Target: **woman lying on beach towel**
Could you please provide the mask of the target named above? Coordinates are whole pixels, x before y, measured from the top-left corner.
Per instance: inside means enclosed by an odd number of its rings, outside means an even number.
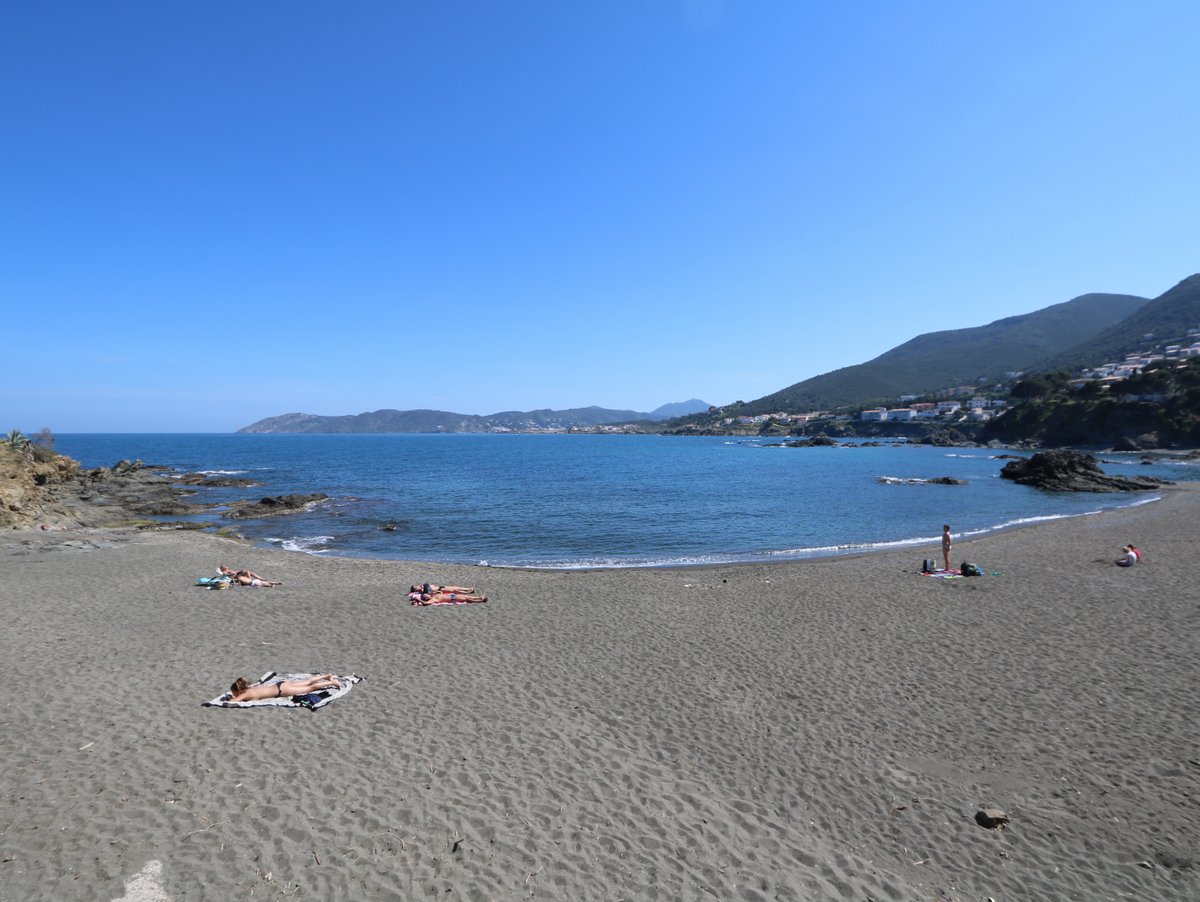
[[[251,685],[241,676],[231,684],[229,702],[246,702],[269,698],[299,696],[326,689],[340,689],[342,684],[333,674],[323,674],[314,676],[306,680],[284,681],[279,683],[260,685]]]
[[[212,700],[202,703],[207,706],[229,708],[267,707],[300,708],[317,710],[348,693],[363,678],[354,674],[336,675],[328,673],[296,672],[283,673],[271,671],[251,685],[243,678],[239,678],[228,690]]]
[[[426,594],[447,593],[473,594],[477,591],[475,587],[469,587],[442,585],[433,585],[426,583],[422,585],[410,585],[410,593],[415,593],[417,592]]]
[[[419,591],[421,587],[413,587],[414,591],[410,591],[409,596],[412,605],[422,606],[452,604],[477,603],[485,603],[489,600],[486,595],[480,595],[461,591],[459,587],[440,587],[438,591],[430,592]]]

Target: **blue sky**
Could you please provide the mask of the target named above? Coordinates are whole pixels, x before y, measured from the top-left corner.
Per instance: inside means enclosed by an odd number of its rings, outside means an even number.
[[[0,40],[0,297],[9,325],[0,427],[62,432],[227,431],[285,412],[348,414],[383,408],[432,408],[468,413],[594,405],[642,410],[694,397],[716,404],[753,399],[823,372],[864,361],[922,332],[975,326],[1100,290],[1154,297],[1199,269],[1200,66],[1194,53],[1200,6],[1189,2],[803,2],[799,0],[549,0],[402,2],[44,2],[7,5]]]

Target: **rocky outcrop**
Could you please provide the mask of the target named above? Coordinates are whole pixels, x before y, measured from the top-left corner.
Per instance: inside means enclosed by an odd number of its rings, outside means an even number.
[[[83,469],[77,461],[61,455],[43,454],[33,460],[6,448],[0,458],[0,528],[18,528],[38,525],[98,527],[111,525],[141,517],[193,513],[198,507],[183,500],[183,492],[175,481],[163,475],[160,468],[149,466],[139,461],[122,461],[110,468]]]
[[[257,502],[239,504],[224,515],[231,519],[260,519],[301,512],[313,504],[328,499],[327,495],[320,493],[303,495],[295,494],[263,498]]]
[[[84,469],[73,459],[46,451],[33,456],[0,444],[0,529],[40,526],[44,529],[110,527],[126,525],[159,526],[163,523],[149,523],[147,518],[188,517],[218,506],[196,501],[196,487],[255,485],[251,480],[209,478],[203,474],[167,475],[168,467],[144,464],[141,460],[123,460],[109,468]],[[257,519],[303,512],[312,504],[329,498],[324,494],[270,496],[254,502],[233,502],[223,516],[233,519]],[[206,524],[191,522],[174,524],[174,528],[204,528]]]
[[[189,473],[178,477],[177,481],[182,484],[204,487],[253,487],[262,485],[261,481],[244,477],[220,476],[201,473]]]
[[[799,448],[820,447],[836,447],[839,443],[830,436],[823,434],[809,438],[783,443],[785,447]]]
[[[1107,475],[1102,471],[1093,455],[1072,451],[1059,450],[1040,452],[1025,460],[1012,461],[1004,466],[1000,475],[1021,484],[1054,491],[1093,492],[1112,492],[1152,490],[1171,483],[1147,477],[1118,477]]]
[[[58,499],[56,489],[77,476],[79,469],[77,462],[65,457],[57,457],[48,461],[39,461],[27,457],[17,450],[5,446],[0,448],[0,528],[27,526],[48,518],[57,520],[66,516],[68,512]]]

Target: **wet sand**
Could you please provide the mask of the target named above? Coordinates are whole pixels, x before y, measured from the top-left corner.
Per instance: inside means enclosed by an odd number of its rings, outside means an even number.
[[[1200,898],[1200,578],[1196,541],[1200,491],[1185,486],[1141,507],[1026,528],[956,545],[954,556],[984,565],[986,577],[937,581],[915,572],[937,546],[853,558],[678,570],[551,572],[320,558],[263,550],[206,534],[117,530],[9,531],[0,536],[0,656],[10,677],[0,716],[0,900],[567,899],[1190,900]],[[252,679],[269,670],[358,673],[366,680],[321,711],[201,707],[240,674]],[[492,599],[486,606],[411,608],[404,593],[411,581],[475,584]],[[211,591],[191,585],[223,562],[285,581],[282,588]],[[981,807],[1002,808],[1012,820],[1004,830],[985,829],[973,819]],[[1146,552],[1137,568],[1111,564],[1130,540]]]

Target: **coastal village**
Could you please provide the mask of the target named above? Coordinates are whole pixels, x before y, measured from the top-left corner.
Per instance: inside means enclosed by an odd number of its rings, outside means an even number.
[[[982,423],[1003,414],[1009,405],[1008,394],[1012,387],[1024,374],[1020,372],[1005,373],[1004,381],[993,386],[990,391],[982,393],[978,386],[955,386],[938,393],[946,397],[938,400],[920,400],[923,396],[913,394],[898,396],[895,407],[877,406],[855,411],[815,411],[796,413],[782,411],[751,416],[733,416],[722,419],[716,425],[733,430],[757,429],[772,424],[787,427],[800,427],[817,420],[845,423],[853,422],[899,422]],[[1200,325],[1188,329],[1184,337],[1157,343],[1148,348],[1128,355],[1122,359],[1086,369],[1069,383],[1073,389],[1080,389],[1091,383],[1098,383],[1108,390],[1154,364],[1164,361],[1183,362],[1200,357]],[[1154,342],[1155,335],[1145,335],[1146,342]],[[612,431],[621,431],[620,427],[610,427]]]

